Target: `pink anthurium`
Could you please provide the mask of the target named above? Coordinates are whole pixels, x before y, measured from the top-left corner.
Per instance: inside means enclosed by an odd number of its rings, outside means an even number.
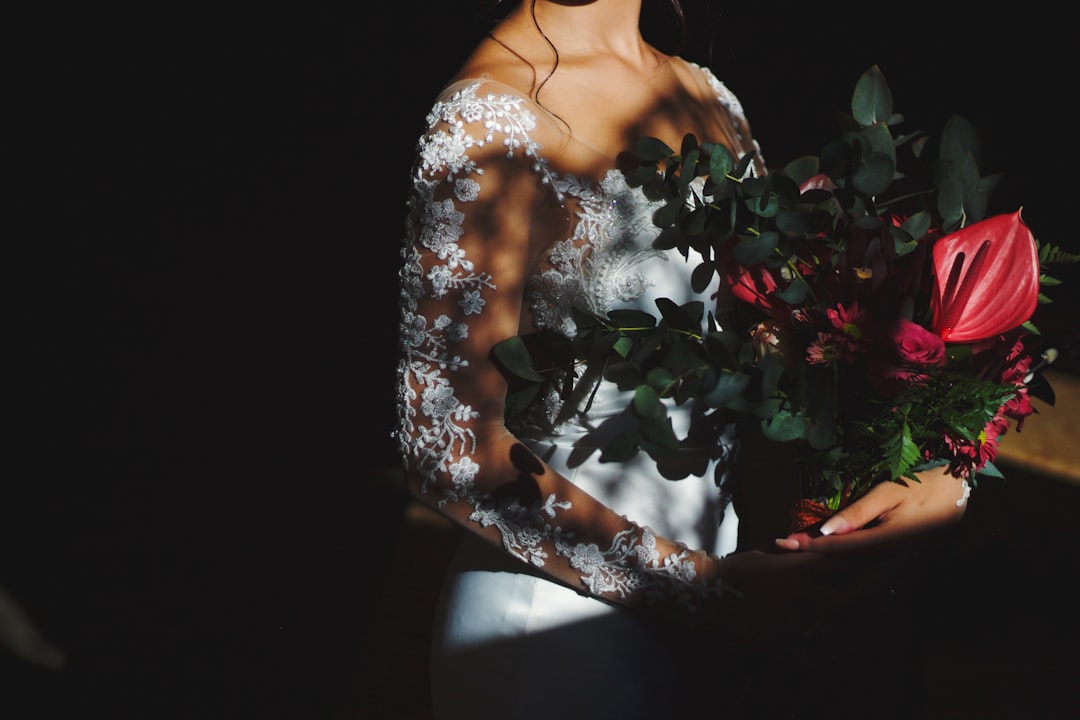
[[[1035,238],[1017,212],[993,216],[938,239],[933,246],[934,292],[931,299],[934,331],[946,342],[965,343],[987,339],[1020,326],[1032,316],[1038,303],[1040,269]]]

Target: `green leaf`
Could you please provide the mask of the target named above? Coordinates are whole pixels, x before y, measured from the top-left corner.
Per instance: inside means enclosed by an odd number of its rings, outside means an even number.
[[[678,226],[673,224],[661,225],[658,223],[667,219],[663,217],[653,216],[654,223],[663,228],[661,232],[653,242],[652,246],[656,249],[661,250],[667,250],[680,247],[685,248],[688,244],[684,234]],[[684,249],[683,256],[687,255]]]
[[[802,303],[808,295],[809,287],[803,277],[799,276],[791,281],[788,286],[776,292],[774,296],[785,302],[794,305]]]
[[[943,230],[947,232],[953,231],[968,222],[969,218],[981,217],[985,212],[986,199],[980,184],[981,179],[977,162],[973,155],[967,153],[942,161],[937,167],[937,208],[942,217]]]
[[[975,126],[962,116],[954,114],[947,119],[941,134],[939,156],[944,162],[957,162],[969,157],[974,159],[977,167],[982,165],[981,138]]]
[[[600,462],[625,462],[636,456],[639,448],[639,435],[636,429],[630,429],[611,438],[601,449]]]
[[[629,358],[634,348],[634,343],[631,337],[621,334],[612,346],[612,349],[622,357],[625,358]]]
[[[688,157],[693,153],[695,154],[699,152],[700,146],[696,137],[693,133],[686,133],[683,137],[680,147],[680,153],[684,158]],[[693,163],[687,162],[688,166]]]
[[[882,153],[875,153],[857,165],[852,177],[853,186],[857,191],[869,196],[875,196],[884,192],[892,183],[895,172],[895,165],[893,160],[888,156]]]
[[[655,179],[658,174],[658,167],[656,163],[642,163],[637,167],[635,171],[628,179],[628,184],[634,187],[645,185]]]
[[[682,226],[684,232],[691,236],[699,236],[704,233],[709,215],[708,211],[703,208],[696,208],[690,212]]]
[[[887,124],[877,124],[863,130],[860,134],[862,138],[868,145],[872,155],[883,155],[889,158],[894,168],[897,163],[895,141]]]
[[[924,210],[920,210],[906,218],[900,227],[913,239],[918,240],[925,236],[931,227],[932,219],[929,213]]]
[[[752,151],[751,151],[744,154],[737,164],[735,170],[732,175],[739,178],[745,177],[748,169],[757,153]]]
[[[632,406],[634,410],[639,418],[667,418],[667,411],[654,389],[645,385],[636,388],[632,402]]]
[[[675,374],[680,375],[695,371],[703,371],[707,366],[697,343],[682,336],[673,341],[663,358],[663,364]]]
[[[750,382],[750,376],[744,373],[725,371],[719,373],[716,383],[708,392],[703,395],[703,399],[708,406],[713,408],[724,407],[731,407],[734,402],[743,399],[745,391]]]
[[[1036,240],[1040,265],[1080,262],[1080,254],[1068,252],[1060,248],[1048,243],[1043,243]]]
[[[782,410],[771,417],[762,421],[761,426],[764,436],[777,441],[787,441],[805,438],[809,425],[805,417],[799,414],[793,414],[788,411]]]
[[[545,378],[534,370],[533,361],[523,339],[519,336],[513,336],[495,344],[492,351],[495,357],[505,370],[517,377],[534,382],[543,382]]]
[[[837,426],[835,420],[831,417],[824,417],[811,422],[805,432],[805,436],[808,443],[813,449],[822,450],[829,448],[836,442],[837,436]]]
[[[878,65],[873,65],[863,73],[857,82],[851,101],[852,115],[857,122],[864,127],[889,121],[893,114],[893,97],[882,72]]]
[[[664,321],[671,329],[700,334],[702,319],[704,315],[704,302],[696,300],[688,302],[679,306],[665,296],[656,300],[656,304]]]
[[[743,339],[741,335],[732,331],[720,331],[710,332],[703,340],[703,345],[707,356],[714,365],[721,368],[733,370],[741,367],[738,358],[739,352],[743,344]]]
[[[511,417],[525,411],[530,404],[535,400],[539,392],[541,386],[538,384],[532,384],[523,387],[517,390],[508,392],[506,398],[504,405],[506,416]]]
[[[732,257],[739,264],[745,266],[753,266],[761,264],[773,254],[777,247],[779,238],[778,234],[773,231],[766,231],[757,236],[749,235],[742,235],[732,247]]]
[[[675,382],[675,376],[669,368],[665,367],[658,367],[649,371],[646,376],[646,382],[661,394],[665,392],[666,388]]]
[[[667,204],[660,208],[654,213],[653,220],[654,224],[662,228],[674,225],[685,206],[685,201],[682,196],[669,200]]]
[[[667,159],[674,154],[674,150],[658,139],[654,137],[645,137],[638,140],[636,147],[636,153],[643,161],[650,162],[656,162]]]
[[[889,473],[890,479],[898,478],[906,475],[920,459],[919,445],[913,441],[910,427],[907,422],[903,422],[895,436],[882,438],[882,444]]]
[[[675,434],[666,408],[653,388],[643,384],[635,390],[632,407],[639,420],[639,429],[643,437],[665,448],[674,449],[678,447],[678,439]]]
[[[808,180],[821,172],[819,157],[808,155],[796,159],[790,162],[782,168],[782,172],[793,180],[797,185],[801,186]]]
[[[716,265],[711,261],[707,261],[703,260],[691,273],[691,288],[698,293],[703,293],[709,286],[716,271]]]
[[[728,176],[733,174],[733,170],[735,165],[734,160],[731,154],[724,145],[719,144],[709,145],[709,174],[711,179],[716,183],[721,184],[728,181]]]
[[[789,238],[805,237],[812,234],[813,228],[811,216],[807,212],[791,211],[781,211],[776,216],[776,223],[777,229]]]
[[[685,153],[683,161],[683,171],[680,176],[679,183],[684,189],[692,182],[695,177],[694,170],[697,164],[700,151],[695,149]]]

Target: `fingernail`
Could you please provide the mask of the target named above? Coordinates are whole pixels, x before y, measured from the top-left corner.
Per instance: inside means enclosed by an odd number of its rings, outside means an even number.
[[[837,530],[840,523],[840,521],[835,519],[829,519],[819,527],[819,531],[821,535],[826,536],[831,534]]]
[[[776,545],[782,549],[789,550],[798,550],[800,547],[799,541],[788,538],[780,538],[775,540]]]

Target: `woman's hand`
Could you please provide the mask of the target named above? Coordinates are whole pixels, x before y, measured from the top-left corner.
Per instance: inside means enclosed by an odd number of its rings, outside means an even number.
[[[970,489],[966,481],[952,476],[943,468],[918,474],[919,482],[906,480],[878,483],[862,497],[828,518],[818,529],[798,532],[776,541],[778,548],[791,551],[810,551],[833,555],[847,554],[891,547],[920,535],[928,536],[941,529],[959,522],[965,513]]]

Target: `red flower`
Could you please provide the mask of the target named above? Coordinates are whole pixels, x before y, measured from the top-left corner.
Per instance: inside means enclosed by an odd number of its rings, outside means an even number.
[[[729,256],[724,266],[728,268],[725,279],[733,295],[738,299],[751,305],[776,318],[782,318],[790,312],[790,305],[772,297],[774,292],[779,289],[779,284],[771,271],[762,266],[748,268],[735,263]]]
[[[996,417],[987,423],[974,441],[946,434],[943,438],[947,447],[951,450],[952,458],[949,471],[955,477],[968,479],[987,464],[995,459],[998,453],[999,438],[1008,430],[1007,421],[1000,417]]]
[[[1022,341],[1016,341],[1006,360],[1012,363],[1006,367],[1002,373],[1001,379],[1002,383],[1016,385],[1017,393],[1012,397],[999,409],[998,414],[1016,421],[1016,428],[1018,432],[1022,430],[1024,419],[1034,413],[1034,409],[1031,404],[1029,392],[1026,382],[1033,358],[1024,352],[1024,347]]]
[[[1039,289],[1039,262],[1034,237],[1022,220],[1019,210],[1012,214],[993,216],[938,239],[932,248],[935,283],[931,300],[934,330],[946,342],[963,343],[986,339],[1020,326],[1030,318],[1037,305]]]
[[[844,357],[836,335],[832,333],[818,332],[817,337],[807,348],[807,362],[816,365],[830,365],[834,362]]]
[[[924,367],[937,367],[943,365],[946,360],[945,344],[940,338],[917,323],[901,318],[891,327],[889,335],[898,358],[903,364]]]
[[[868,331],[868,315],[860,309],[857,300],[849,308],[845,308],[843,304],[839,304],[834,308],[827,309],[827,316],[834,329],[833,334],[842,355],[849,362],[854,359],[855,355],[866,350],[870,343],[870,335]]]
[[[877,391],[886,395],[894,394],[906,385],[925,378],[924,368],[944,366],[946,359],[945,343],[940,337],[915,322],[901,318],[891,327],[887,336],[887,345],[872,356],[868,369],[870,381]]]

